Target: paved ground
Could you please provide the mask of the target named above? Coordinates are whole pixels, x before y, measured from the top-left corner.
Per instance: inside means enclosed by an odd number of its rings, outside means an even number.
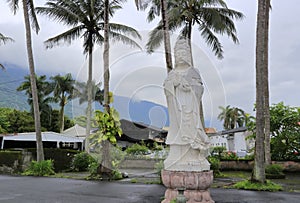
[[[33,177],[17,176],[10,176],[0,175],[0,202],[5,203],[78,203],[84,202],[91,203],[95,202],[100,203],[159,203],[164,194],[165,189],[162,185],[148,184],[137,184],[122,182],[111,182],[91,181],[56,178]],[[297,203],[300,199],[300,193],[292,193],[278,192],[274,193],[266,192],[260,192],[226,189],[211,189],[211,197],[218,203],[266,203],[270,202],[275,203]]]

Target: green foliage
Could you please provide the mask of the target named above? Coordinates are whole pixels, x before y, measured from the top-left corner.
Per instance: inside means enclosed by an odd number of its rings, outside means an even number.
[[[300,135],[299,137],[300,127],[299,123],[300,119],[300,107],[293,107],[287,106],[282,102],[277,104],[273,104],[270,108],[270,116],[271,138],[271,146],[272,160],[300,160]]]
[[[20,151],[0,151],[0,166],[4,165],[10,167],[14,167],[15,163],[15,161],[18,161],[18,163],[21,163],[22,159],[22,152]]]
[[[112,180],[119,180],[123,178],[123,177],[122,173],[118,170],[113,170],[112,175]]]
[[[73,159],[76,154],[78,154],[78,151],[67,149],[48,148],[44,148],[44,153],[45,159],[49,159],[53,160],[54,168],[55,172],[66,171],[70,170],[71,168]],[[25,149],[30,152],[31,152],[32,155],[34,160],[36,160],[36,149],[34,148],[32,149]]]
[[[85,152],[81,152],[81,153],[75,155],[73,160],[72,163],[72,169],[75,171],[85,171],[89,170],[89,166],[95,162],[97,163],[97,162],[92,156]]]
[[[36,161],[32,161],[28,169],[27,168],[23,174],[24,175],[41,176],[47,176],[55,174],[54,172],[53,161],[54,160],[45,160],[43,161],[38,162]]]
[[[149,148],[145,145],[141,144],[138,144],[136,143],[132,145],[126,149],[126,153],[130,154],[131,155],[144,155],[148,153],[149,152]]]
[[[112,169],[117,170],[119,169],[119,166],[121,162],[125,159],[126,154],[127,153],[121,150],[123,149],[119,148],[121,147],[115,146],[110,149],[110,153],[112,161]]]
[[[277,164],[270,164],[272,165],[267,165],[265,169],[266,174],[278,175],[282,175],[283,173],[283,167],[281,165]]]
[[[211,154],[214,156],[217,156],[220,160],[222,155],[222,154],[225,150],[226,152],[226,147],[222,146],[216,146],[218,147],[213,147]]]
[[[210,164],[210,169],[213,170],[214,175],[215,177],[220,176],[221,172],[220,171],[220,160],[218,158],[210,156],[209,158],[208,156],[208,160],[211,165]]]
[[[248,190],[263,191],[271,191],[269,192],[281,191],[283,187],[270,181],[268,181],[265,183],[252,182],[248,180],[244,180],[244,181],[239,182],[234,185],[233,188],[240,189]]]
[[[111,106],[110,111],[110,113],[109,113],[105,111],[103,112],[98,110],[95,117],[97,124],[98,122],[99,131],[91,137],[92,143],[92,145],[96,145],[100,143],[104,140],[109,140],[114,145],[117,141],[116,136],[121,136],[122,134],[121,124],[118,112],[113,108]]]
[[[219,121],[223,121],[223,126],[225,130],[233,129],[237,127],[241,127],[246,125],[247,123],[247,118],[245,113],[242,109],[235,107],[230,107],[230,105],[229,105],[225,107],[226,108],[220,106],[221,112],[218,116]]]

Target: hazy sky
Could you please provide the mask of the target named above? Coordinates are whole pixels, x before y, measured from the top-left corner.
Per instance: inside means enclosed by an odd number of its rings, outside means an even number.
[[[224,48],[224,60],[218,60],[204,42],[196,28],[194,30],[193,45],[195,65],[200,71],[205,84],[204,106],[206,119],[212,121],[208,124],[216,127],[215,119],[219,113],[218,106],[230,105],[241,108],[252,114],[253,105],[255,101],[255,39],[257,0],[226,0],[228,7],[242,12],[247,17],[242,21],[236,22],[240,44],[235,44],[226,37],[219,37]],[[273,0],[270,18],[270,97],[271,103],[277,103],[281,101],[292,106],[300,106],[299,80],[300,74],[300,56],[298,52],[300,48],[300,18],[296,16],[300,11],[300,0],[289,0],[283,1]],[[166,76],[166,71],[164,63],[164,56],[162,50],[158,50],[152,55],[147,55],[144,50],[135,49],[119,44],[113,44],[111,50],[111,88],[115,94],[132,98],[136,100],[148,100],[163,104],[165,103],[162,87],[163,80]],[[78,79],[86,81],[86,67],[80,40],[73,44],[54,48],[46,51],[42,42],[66,30],[63,26],[51,21],[45,17],[39,16],[41,30],[38,36],[33,33],[34,54],[37,72],[44,71],[64,74],[70,72]],[[25,46],[25,38],[22,8],[17,15],[13,16],[6,1],[0,1],[0,33],[14,38],[15,43],[10,43],[0,47],[0,63],[5,64],[13,64],[27,69],[27,62]],[[112,21],[132,26],[143,34],[144,38],[139,42],[142,46],[146,43],[147,33],[156,25],[147,23],[145,13],[136,11],[133,0],[129,0],[124,6],[123,10],[118,11]],[[95,52],[94,77],[98,82],[102,80],[101,72],[102,68],[102,52],[100,48]],[[43,5],[44,1],[35,1],[36,5]],[[172,44],[176,38],[174,34]]]

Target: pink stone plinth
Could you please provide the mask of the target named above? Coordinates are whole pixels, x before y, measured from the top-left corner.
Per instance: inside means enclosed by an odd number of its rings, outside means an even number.
[[[168,203],[174,199],[178,196],[178,189],[183,188],[185,189],[184,196],[188,199],[187,203],[214,203],[210,195],[209,188],[213,182],[213,171],[203,171],[199,172],[195,171],[174,171],[162,170],[161,174],[163,183],[167,188],[165,195],[165,199],[161,203]]]

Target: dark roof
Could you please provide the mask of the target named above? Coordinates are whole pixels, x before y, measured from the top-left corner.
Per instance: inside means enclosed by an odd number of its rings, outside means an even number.
[[[148,140],[150,131],[155,135],[154,137],[158,136],[161,137],[161,134],[164,133],[166,134],[167,131],[160,129],[156,127],[151,126],[147,126],[146,124],[135,122],[130,121],[128,120],[122,119],[120,120],[121,124],[121,127],[124,135],[129,138],[133,141],[135,141]]]
[[[221,131],[222,136],[223,135],[227,134],[231,134],[239,132],[243,132],[247,131],[247,128],[245,127],[241,127],[237,128],[228,130]]]

